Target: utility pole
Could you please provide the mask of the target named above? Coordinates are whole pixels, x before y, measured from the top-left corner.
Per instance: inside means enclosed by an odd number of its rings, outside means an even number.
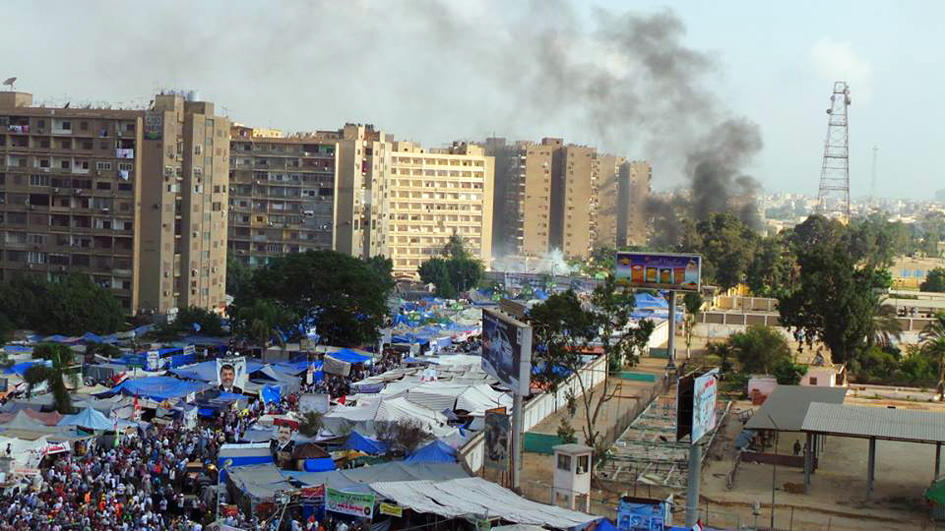
[[[847,110],[851,102],[849,87],[846,82],[838,81],[834,83],[830,106],[827,110],[828,120],[827,134],[825,138],[818,198],[817,213],[829,217],[835,218],[845,223],[850,219],[850,184],[848,118]]]
[[[878,146],[874,145],[872,149],[872,164],[871,177],[870,196],[869,198],[871,206],[875,201],[875,193],[877,178],[877,160]]]

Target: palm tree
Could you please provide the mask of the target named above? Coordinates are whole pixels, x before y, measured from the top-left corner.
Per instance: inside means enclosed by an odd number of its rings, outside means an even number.
[[[270,339],[274,338],[276,343],[284,347],[284,341],[278,329],[291,325],[295,319],[291,312],[285,309],[276,302],[266,299],[256,299],[251,306],[240,308],[237,312],[236,319],[238,327],[242,334],[246,336],[260,346],[265,347]]]
[[[939,312],[930,323],[925,326],[920,334],[920,347],[925,354],[938,362],[939,371],[938,377],[939,379],[937,388],[940,400],[945,400],[945,312]]]
[[[72,407],[71,396],[65,384],[64,379],[69,378],[71,383],[75,386],[77,378],[76,373],[69,370],[73,363],[73,350],[67,346],[47,343],[38,345],[34,350],[33,357],[50,360],[51,364],[47,365],[41,363],[31,366],[24,374],[24,379],[28,386],[28,392],[32,391],[33,387],[44,381],[48,384],[49,389],[53,396],[53,403],[57,411],[62,414],[72,414]]]
[[[877,345],[883,349],[887,349],[893,346],[894,342],[898,342],[901,338],[902,332],[902,325],[897,316],[897,312],[895,306],[888,304],[884,304],[880,300],[874,311],[871,321],[871,328],[869,336],[867,338],[867,345],[872,346]]]

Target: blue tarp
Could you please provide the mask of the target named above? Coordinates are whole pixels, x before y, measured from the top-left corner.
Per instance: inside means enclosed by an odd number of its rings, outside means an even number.
[[[635,299],[635,309],[668,309],[668,301],[662,297],[655,296],[648,293],[638,293],[634,295]]]
[[[420,359],[412,357],[407,357],[402,361],[406,364],[439,364],[439,362],[435,360],[431,359]]]
[[[185,366],[171,369],[169,372],[182,378],[207,382],[216,382],[217,378],[216,365],[216,359]],[[247,374],[250,374],[262,368],[263,364],[254,360],[246,360]]]
[[[344,449],[360,451],[372,455],[380,455],[386,453],[387,449],[387,445],[381,441],[368,438],[356,431],[352,431],[343,446]]]
[[[448,445],[438,440],[434,441],[421,448],[404,460],[405,463],[452,463],[456,462],[456,450]]]
[[[261,397],[264,403],[278,403],[281,398],[281,390],[280,386],[276,385],[265,385],[262,389],[261,393]]]
[[[245,399],[247,398],[245,395],[237,393],[220,392],[214,399],[216,400],[233,401]]]
[[[176,398],[184,398],[190,393],[202,392],[210,388],[207,384],[181,380],[172,377],[162,376],[155,376],[124,381],[111,389],[109,394],[121,393],[127,395],[139,396],[160,401]]]
[[[313,458],[304,460],[303,469],[307,472],[320,472],[331,471],[336,469],[333,459],[329,457],[330,458]]]
[[[309,366],[314,365],[316,372],[323,367],[323,361],[316,361],[298,360],[300,361],[284,362],[278,362],[272,365],[280,371],[292,374],[300,374],[308,370]]]
[[[349,349],[342,349],[325,354],[337,360],[338,360],[353,364],[362,363],[372,360],[370,356],[363,355]]]
[[[5,352],[12,353],[33,353],[33,347],[24,345],[5,345],[3,348]]]
[[[76,426],[96,430],[114,430],[115,425],[102,413],[91,407],[88,407],[75,415],[68,415],[62,418],[57,426]]]
[[[570,375],[572,371],[564,366],[557,365],[553,367],[551,372],[556,376],[563,377]],[[539,362],[532,365],[532,374],[539,374],[545,370],[545,362]]]
[[[48,366],[52,366],[52,362],[49,360],[30,360],[18,363],[17,363],[12,366],[5,369],[4,372],[6,374],[15,374],[23,376],[28,369],[34,365],[42,363]]]

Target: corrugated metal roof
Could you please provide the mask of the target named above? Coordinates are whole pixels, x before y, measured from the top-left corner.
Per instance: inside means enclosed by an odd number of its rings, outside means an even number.
[[[756,429],[786,431],[802,431],[801,427],[810,404],[815,402],[820,403],[843,404],[847,388],[839,387],[821,387],[790,385],[778,385],[765,401],[761,408],[753,415],[745,425],[745,429]]]
[[[836,435],[843,435],[855,437],[875,437],[879,439],[898,440],[914,442],[945,442],[945,414],[926,411],[819,403],[811,403],[803,423],[801,430]]]

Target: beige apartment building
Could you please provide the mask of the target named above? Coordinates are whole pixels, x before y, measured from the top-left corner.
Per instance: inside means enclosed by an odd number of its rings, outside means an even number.
[[[606,154],[598,156],[598,177],[596,227],[594,247],[616,247],[618,239],[620,216],[623,211],[620,199],[620,182],[625,162],[625,158],[618,156]]]
[[[272,257],[310,250],[332,250],[335,246],[334,229],[339,143],[333,140],[324,140],[309,134],[299,134],[286,137],[274,129],[258,129],[234,124],[230,134],[231,147],[228,228],[228,251],[232,257],[249,266],[265,265]]]
[[[461,236],[471,254],[479,258],[489,268],[492,254],[492,210],[494,171],[494,158],[486,155],[481,147],[464,143],[454,143],[450,148],[427,150],[414,143],[399,141],[393,143],[393,150],[390,154],[390,169],[387,185],[389,219],[385,244],[379,253],[392,258],[395,272],[414,274],[421,263],[432,256],[438,256],[453,233]]]
[[[55,108],[34,106],[31,94],[11,91],[0,93],[0,181],[3,185],[0,213],[3,231],[0,279],[7,280],[21,274],[35,274],[51,280],[70,273],[87,273],[94,282],[111,289],[128,314],[144,312],[164,313],[187,304],[217,309],[224,303],[227,171],[229,148],[227,118],[214,116],[212,103],[185,100],[182,95],[158,95],[148,111],[83,108]]]
[[[619,187],[620,205],[618,209],[618,222],[617,247],[646,245],[648,236],[648,224],[646,211],[651,192],[652,174],[652,165],[646,161],[631,161],[623,164],[620,169]]]

